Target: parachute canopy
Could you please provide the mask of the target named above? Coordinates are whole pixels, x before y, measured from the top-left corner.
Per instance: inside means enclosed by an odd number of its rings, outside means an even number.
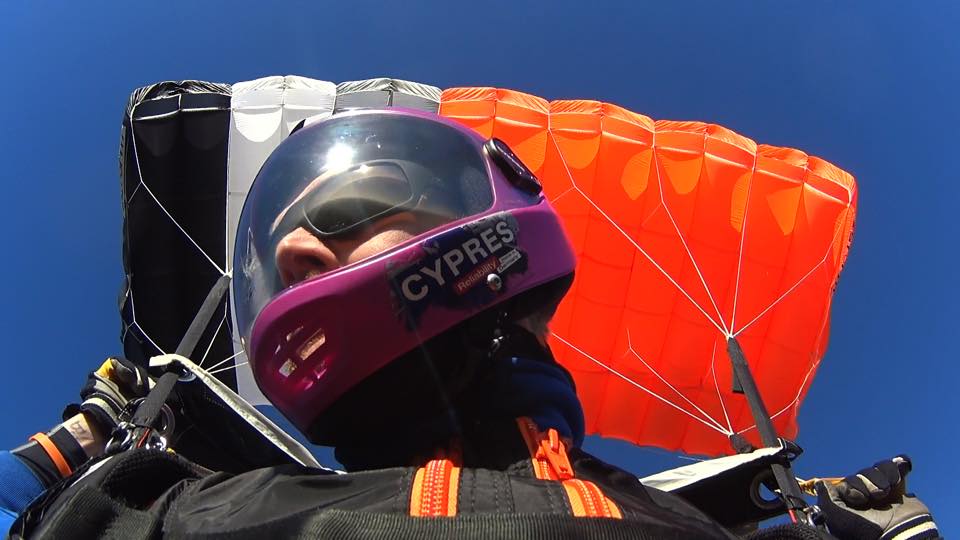
[[[549,102],[536,96],[495,88],[440,88],[389,79],[335,84],[297,77],[272,77],[228,86],[194,81],[157,84],[137,90],[128,104],[121,147],[122,186],[125,204],[125,266],[127,281],[121,303],[126,355],[137,360],[173,350],[214,281],[229,269],[236,223],[247,189],[267,155],[302,120],[334,114],[338,108],[400,106],[427,109],[464,123],[484,136],[502,138],[540,178],[579,257],[576,280],[552,323],[552,351],[574,376],[587,418],[588,432],[684,452],[716,455],[730,452],[729,434],[741,433],[758,443],[746,399],[734,391],[726,339],[738,338],[780,436],[795,437],[797,412],[827,346],[830,300],[851,239],[856,205],[856,185],[849,173],[798,150],[761,145],[719,126],[696,122],[657,121],[614,105],[584,100]],[[218,374],[250,400],[262,401],[246,367],[226,302],[201,343],[207,352],[193,360]]]

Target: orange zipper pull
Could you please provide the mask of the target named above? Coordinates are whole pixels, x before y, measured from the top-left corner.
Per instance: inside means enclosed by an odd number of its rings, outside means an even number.
[[[556,429],[550,428],[545,439],[541,440],[537,453],[537,458],[545,459],[549,464],[560,480],[566,480],[574,477],[574,473],[573,468],[566,453],[565,446],[561,440]]]

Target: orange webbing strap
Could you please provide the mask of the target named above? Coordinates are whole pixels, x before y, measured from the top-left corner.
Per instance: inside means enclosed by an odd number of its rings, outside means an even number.
[[[410,515],[416,517],[452,517],[456,515],[460,472],[460,467],[454,465],[454,462],[448,459],[435,459],[430,461],[424,466],[418,469],[413,482],[410,506]]]
[[[621,519],[622,515],[615,503],[604,495],[601,489],[591,481],[574,479],[574,471],[567,455],[564,443],[555,429],[549,429],[546,434],[540,433],[538,427],[531,419],[524,417],[516,420],[527,445],[536,477],[542,480],[560,481],[565,489],[574,517],[603,517]]]
[[[49,437],[43,433],[37,433],[28,439],[34,441],[40,445],[56,467],[61,476],[65,478],[73,473],[72,469],[69,464],[61,453],[59,449]]]
[[[592,482],[575,479],[570,479],[562,482],[570,502],[574,517],[601,517],[621,519],[622,515],[614,502],[605,496],[600,488]]]

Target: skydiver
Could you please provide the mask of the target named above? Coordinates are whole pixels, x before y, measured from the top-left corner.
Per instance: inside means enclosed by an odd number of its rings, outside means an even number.
[[[571,375],[554,360],[547,343],[547,324],[571,283],[575,260],[557,218],[540,193],[535,179],[506,147],[433,115],[392,110],[347,113],[302,129],[279,146],[257,176],[241,215],[234,268],[234,304],[244,347],[261,390],[312,442],[332,446],[349,475],[333,475],[297,466],[268,467],[237,474],[211,473],[173,453],[134,449],[87,467],[83,481],[57,484],[11,532],[15,534],[138,537],[224,536],[395,537],[579,537],[734,538],[731,533],[678,497],[642,486],[632,475],[583,452],[584,418]],[[934,538],[938,533],[923,504],[901,492],[908,462],[890,460],[836,485],[817,486],[828,527],[839,538]],[[92,441],[83,454],[96,454],[129,398],[146,394],[150,385],[142,368],[114,358],[94,373],[84,391],[80,417]],[[58,429],[11,454],[0,455],[6,494],[17,493],[17,476],[30,471],[45,488],[68,474],[85,459]],[[35,487],[4,503],[11,514],[21,511]],[[785,529],[765,535],[758,538],[785,537]]]

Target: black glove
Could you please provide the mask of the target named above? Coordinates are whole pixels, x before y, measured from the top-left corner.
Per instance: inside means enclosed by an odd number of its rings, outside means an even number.
[[[822,481],[816,483],[819,507],[823,510],[829,532],[842,540],[870,540],[881,539],[912,540],[941,538],[928,508],[913,495],[905,493],[905,477],[912,467],[909,457],[899,456],[888,460],[879,462],[833,485]]]
[[[61,479],[69,476],[88,460],[88,456],[100,451],[96,449],[98,437],[108,438],[118,423],[118,417],[131,400],[146,395],[151,384],[145,370],[124,359],[108,358],[97,371],[90,373],[87,381],[80,393],[83,403],[68,405],[63,414],[63,419],[70,422],[56,426],[49,432],[35,434],[29,442],[11,451],[31,469],[44,487],[49,487]],[[84,422],[72,418],[84,412]]]
[[[90,373],[87,381],[79,394],[83,402],[79,405],[74,404],[67,407],[63,414],[65,420],[80,412],[84,413],[90,422],[94,423],[104,436],[108,437],[117,425],[121,414],[129,402],[137,398],[146,396],[153,384],[145,368],[123,358],[110,357],[95,371]]]

